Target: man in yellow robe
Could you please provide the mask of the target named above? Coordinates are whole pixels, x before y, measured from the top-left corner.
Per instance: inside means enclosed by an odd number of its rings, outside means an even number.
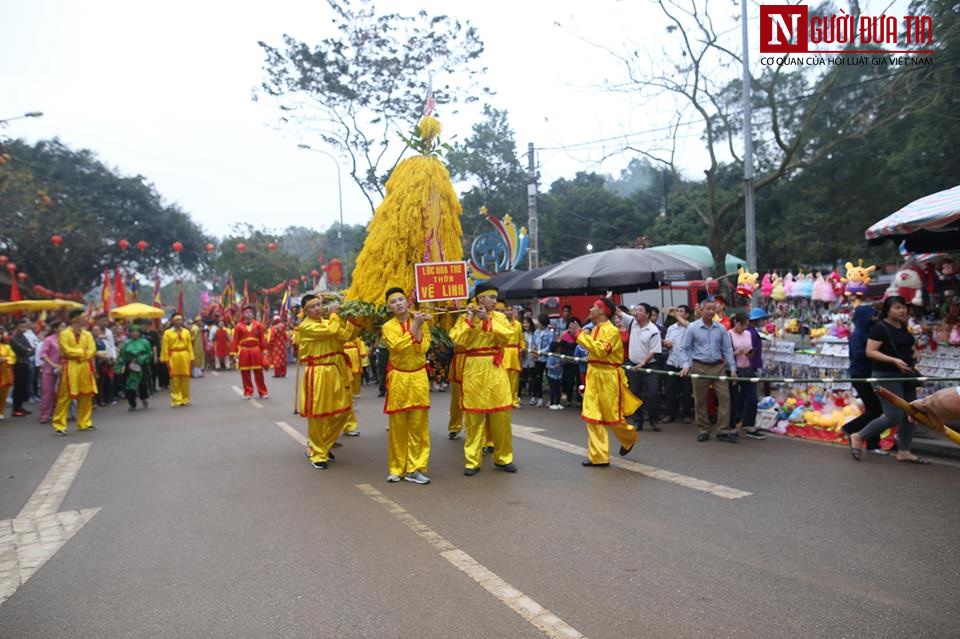
[[[405,293],[399,288],[390,288],[385,293],[387,305],[395,317],[383,324],[381,331],[390,353],[387,375],[387,391],[383,411],[389,418],[388,482],[399,482],[401,477],[416,484],[426,484],[431,481],[427,476],[430,448],[429,427],[430,385],[426,367],[426,354],[430,347],[431,340],[427,322],[429,315],[419,312],[411,314]]]
[[[448,377],[450,392],[449,420],[448,425],[448,438],[452,440],[457,438],[463,427],[464,418],[462,407],[462,378],[465,355],[464,350],[460,345],[455,345],[453,351]],[[460,316],[455,325],[465,322],[465,316]]]
[[[511,339],[505,346],[503,367],[507,370],[510,382],[514,408],[520,408],[519,395],[519,383],[522,370],[521,357],[521,352],[525,347],[525,340],[522,325],[517,319],[515,309],[498,302],[497,309],[503,311],[510,325],[513,335]]]
[[[360,394],[361,388],[362,358],[362,340],[358,337],[354,337],[344,343],[343,348],[345,354],[349,362],[348,373],[349,371],[349,384],[353,398]],[[343,434],[347,436],[359,436],[358,423],[356,416],[355,409],[356,403],[354,398],[347,423],[345,426]],[[350,328],[349,334],[355,335],[356,331]]]
[[[92,399],[98,392],[93,365],[93,361],[97,349],[92,334],[84,328],[85,320],[82,310],[74,310],[69,315],[70,326],[59,333],[58,338],[62,366],[56,405],[52,422],[56,435],[67,435],[67,421],[71,400],[77,400],[76,424],[78,431],[94,429],[92,417]]]
[[[190,404],[190,391],[191,369],[195,360],[192,337],[189,331],[183,328],[183,315],[175,312],[170,319],[171,327],[166,330],[162,336],[161,345],[160,361],[168,366],[170,378],[170,394],[171,404],[174,408]]]
[[[314,468],[325,469],[334,457],[330,451],[343,430],[352,408],[352,391],[349,381],[349,368],[343,350],[344,323],[338,315],[339,306],[331,304],[328,317],[324,318],[323,302],[319,297],[309,294],[302,297],[301,306],[305,316],[295,332],[298,356],[303,371],[300,386],[298,413],[308,420],[308,446],[307,455]]]
[[[625,417],[633,414],[641,403],[629,390],[625,373],[622,368],[624,360],[623,346],[620,332],[608,319],[618,311],[612,301],[602,297],[594,303],[590,310],[590,318],[595,326],[590,330],[582,330],[575,321],[571,322],[577,335],[577,343],[588,351],[588,363],[582,409],[582,418],[586,423],[588,434],[589,459],[583,460],[582,466],[609,466],[610,449],[607,428],[613,432],[621,444],[619,453],[622,457],[630,452],[637,440],[637,432],[634,426],[626,422]]]
[[[494,446],[493,458],[496,467],[507,472],[517,472],[517,467],[513,462],[512,437],[510,420],[513,402],[509,378],[503,366],[504,347],[513,338],[513,330],[503,314],[495,311],[497,290],[484,283],[477,285],[476,299],[479,307],[468,311],[464,322],[456,324],[450,333],[451,341],[463,348],[465,354],[462,389],[462,404],[467,432],[464,445],[465,465],[464,475],[470,476],[478,474],[481,464],[485,425],[489,424]]]

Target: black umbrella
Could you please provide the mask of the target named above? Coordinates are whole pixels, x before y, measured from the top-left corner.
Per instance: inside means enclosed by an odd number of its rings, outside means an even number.
[[[527,299],[547,294],[543,291],[532,289],[532,281],[558,265],[549,265],[526,271],[510,271],[493,276],[486,281],[498,289],[499,296],[505,299]]]
[[[655,251],[622,248],[583,255],[566,262],[533,279],[532,288],[540,294],[559,294],[563,293],[600,294],[606,292],[626,292],[646,289],[657,288],[664,282],[689,280],[703,278],[701,266],[675,256]]]

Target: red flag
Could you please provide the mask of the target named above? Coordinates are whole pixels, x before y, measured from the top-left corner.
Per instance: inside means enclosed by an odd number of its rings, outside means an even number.
[[[11,274],[10,301],[13,302],[22,300],[22,299],[17,281],[17,277],[12,273]]]
[[[178,282],[178,294],[177,313],[183,314],[184,310],[183,289],[183,282],[181,278]]]
[[[102,303],[102,313],[108,313],[111,307],[111,301],[112,297],[111,293],[110,274],[108,268],[104,273],[101,297]]]
[[[155,286],[153,300],[153,306],[159,308],[163,308],[161,297],[161,284],[159,274],[158,272],[155,272]]]
[[[125,287],[118,267],[115,268],[114,289],[114,306],[118,307],[126,305]]]

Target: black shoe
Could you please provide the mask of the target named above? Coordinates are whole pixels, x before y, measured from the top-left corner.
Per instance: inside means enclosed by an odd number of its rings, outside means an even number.
[[[763,440],[767,437],[763,433],[757,430],[744,430],[743,432],[744,436],[753,439],[759,440]]]
[[[582,460],[581,464],[585,467],[606,467],[610,465],[609,463],[593,463],[589,460]]]
[[[633,447],[632,445],[630,448],[624,448],[622,445],[619,450],[619,455],[621,456],[625,456],[631,452]]]
[[[495,464],[496,468],[497,468],[505,472],[512,473],[517,473],[517,467],[513,462],[505,464]]]
[[[717,434],[716,439],[721,442],[737,444],[740,443],[739,438],[732,434],[727,433]]]
[[[464,475],[467,476],[471,476],[475,475],[480,472],[480,468],[472,468],[468,467],[464,469]]]
[[[490,446],[484,446],[482,450],[482,455],[486,455],[491,454],[494,452],[494,447]]]
[[[662,429],[660,427],[656,422],[651,421],[650,423],[651,429],[655,432],[661,432]]]
[[[704,442],[708,440],[709,438],[709,433],[702,432],[697,435],[697,441],[700,442]]]
[[[328,466],[327,462],[323,461],[319,461],[317,462],[311,462],[312,466],[316,469],[326,469],[329,467]]]
[[[459,435],[459,432],[450,431],[449,433],[448,431],[448,439],[453,440],[457,439]]]
[[[332,449],[333,448],[341,447],[343,445],[341,442],[337,441],[332,445]]]
[[[378,397],[383,397],[387,394],[386,393],[385,391],[381,391],[379,392],[378,393]]]
[[[68,434],[66,430],[55,430],[55,436],[67,436]]]
[[[334,454],[332,452],[328,452],[328,460],[331,461],[335,460],[336,459]]]

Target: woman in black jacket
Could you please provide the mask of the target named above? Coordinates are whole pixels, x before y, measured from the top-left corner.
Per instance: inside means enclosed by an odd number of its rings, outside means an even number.
[[[904,299],[899,296],[892,296],[884,300],[880,320],[869,331],[865,355],[873,362],[873,377],[881,378],[878,384],[910,402],[916,399],[916,383],[909,381],[891,381],[896,378],[902,378],[914,375],[916,359],[914,351],[915,341],[908,327],[908,308]],[[859,432],[850,435],[850,447],[853,458],[859,462],[864,442],[881,433],[891,426],[898,425],[899,448],[896,458],[899,462],[929,464],[929,460],[918,457],[910,452],[914,428],[905,411],[880,398],[883,414],[872,421]]]
[[[873,361],[867,357],[866,350],[869,330],[875,322],[875,312],[872,306],[864,304],[854,310],[852,322],[853,330],[849,342],[849,377],[854,378],[867,378],[872,375]],[[848,436],[859,432],[873,420],[883,415],[883,409],[879,400],[870,383],[862,381],[851,384],[864,405],[864,411],[861,415],[845,424],[842,429]],[[880,448],[880,432],[866,441],[867,450],[886,456],[888,453]]]

